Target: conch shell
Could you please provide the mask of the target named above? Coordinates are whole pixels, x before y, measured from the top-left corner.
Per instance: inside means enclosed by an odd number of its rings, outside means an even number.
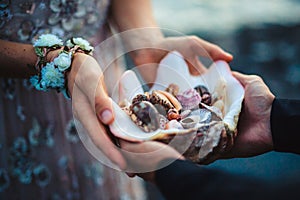
[[[158,128],[157,130],[146,132],[139,128],[128,115],[120,106],[126,102],[130,105],[134,97],[140,94],[145,94],[142,86],[134,72],[129,70],[124,73],[119,82],[119,94],[114,98],[113,105],[115,116],[115,120],[110,126],[110,130],[116,137],[131,141],[140,141],[155,140],[170,144],[187,158],[197,163],[204,164],[212,162],[216,159],[224,152],[228,150],[232,147],[236,134],[237,124],[244,96],[244,90],[242,86],[232,75],[229,67],[227,63],[223,61],[218,61],[212,64],[206,73],[199,76],[194,76],[190,75],[187,65],[181,55],[177,52],[171,52],[161,61],[158,68],[156,80],[149,92],[156,91],[164,91],[170,85],[175,84],[179,86],[179,91],[175,92],[179,94],[202,85],[206,87],[211,93],[212,105],[208,105],[200,103],[201,108],[197,111],[192,111],[186,110],[185,113],[198,113],[204,116],[202,119],[194,116],[189,117],[177,122],[172,120],[166,125],[167,129]],[[177,106],[181,109],[180,105]]]

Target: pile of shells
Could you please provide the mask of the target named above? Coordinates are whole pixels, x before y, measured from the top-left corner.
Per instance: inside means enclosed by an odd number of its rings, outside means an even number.
[[[172,52],[163,59],[159,66],[156,80],[154,85],[148,92],[144,92],[141,84],[133,71],[126,71],[123,75],[120,81],[118,99],[114,99],[113,105],[115,113],[115,121],[110,127],[112,133],[117,137],[130,141],[139,141],[154,140],[170,144],[187,158],[194,162],[204,164],[212,162],[216,159],[224,152],[228,150],[232,147],[236,133],[236,128],[239,115],[244,94],[244,89],[239,83],[231,74],[229,66],[225,62],[219,61],[209,68],[208,72],[200,76],[196,77],[189,74],[188,68],[180,55],[176,52]]]

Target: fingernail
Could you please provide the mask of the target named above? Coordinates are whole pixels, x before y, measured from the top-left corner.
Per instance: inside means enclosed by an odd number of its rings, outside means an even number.
[[[225,52],[226,55],[230,57],[233,57],[233,55],[227,52]]]
[[[104,124],[108,124],[110,121],[111,123],[111,121],[113,117],[112,112],[109,110],[107,109],[103,111],[102,112],[100,115],[100,119]]]

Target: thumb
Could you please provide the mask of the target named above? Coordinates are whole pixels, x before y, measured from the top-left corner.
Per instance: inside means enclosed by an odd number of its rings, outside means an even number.
[[[244,88],[247,83],[249,79],[249,76],[235,71],[233,71],[232,74],[243,86]]]
[[[112,123],[114,119],[113,111],[112,106],[112,101],[107,94],[104,88],[104,82],[102,78],[100,80],[97,88],[95,94],[95,110],[100,121],[105,124],[107,125]]]
[[[198,44],[195,49],[195,51],[198,55],[205,56],[205,55],[211,57],[214,61],[219,60],[223,60],[227,62],[229,62],[233,60],[233,56],[229,53],[224,51],[221,47],[199,38],[198,37],[196,41]]]

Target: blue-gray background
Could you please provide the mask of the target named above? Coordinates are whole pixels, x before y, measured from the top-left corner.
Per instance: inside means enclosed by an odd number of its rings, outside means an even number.
[[[300,0],[217,0],[213,1],[209,0],[152,0],[155,16],[158,22],[161,27],[176,30],[188,35],[191,34],[196,35],[204,39],[217,44],[234,55],[234,61],[230,64],[233,70],[241,71],[245,73],[256,74],[262,76],[266,83],[277,97],[300,99]],[[271,152],[263,155],[251,158],[224,160],[216,161],[208,167],[220,169],[231,173],[247,175],[270,181],[276,181],[280,182],[295,178],[300,179],[300,156],[286,153]],[[160,198],[153,193],[150,198]]]

